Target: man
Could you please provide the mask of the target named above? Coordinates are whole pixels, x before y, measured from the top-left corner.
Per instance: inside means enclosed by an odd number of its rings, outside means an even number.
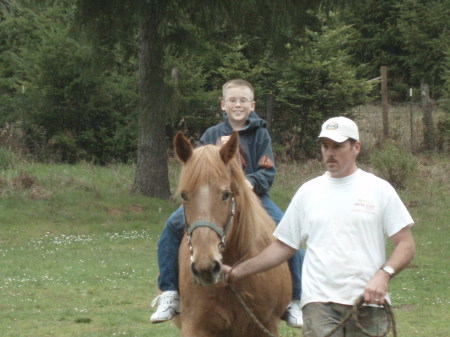
[[[389,280],[407,266],[415,254],[415,245],[410,228],[414,222],[392,186],[387,182],[358,168],[356,162],[361,146],[357,124],[345,117],[337,117],[327,120],[323,125],[319,137],[323,159],[327,172],[301,186],[295,195],[274,233],[277,240],[259,254],[232,269],[228,266],[222,267],[230,282],[271,268],[286,260],[303,245],[307,245],[302,274],[302,289],[303,335],[310,337],[323,337],[339,324],[350,310],[357,299],[362,295],[366,304],[360,311],[359,321],[369,333],[378,334],[386,330],[386,315],[381,305],[390,300],[387,292]],[[365,336],[352,319],[334,333],[333,337]],[[385,259],[385,242],[389,236],[395,247],[389,258]]]
[[[257,194],[263,206],[277,225],[284,214],[270,199],[268,193],[276,173],[273,157],[271,139],[263,121],[254,111],[255,106],[253,86],[247,81],[240,79],[227,81],[223,86],[223,98],[220,105],[225,114],[224,121],[209,128],[200,139],[201,145],[210,144],[223,145],[234,130],[239,132],[240,142],[240,161],[246,176],[247,186]],[[160,273],[158,280],[158,286],[162,293],[152,302],[152,306],[159,302],[156,312],[152,314],[150,319],[152,323],[159,323],[169,320],[179,313],[178,272],[178,250],[184,231],[183,209],[179,207],[168,219],[158,242],[158,262]],[[300,309],[302,252],[298,252],[289,261],[293,286],[292,300],[283,316],[289,326],[301,327],[303,323]]]

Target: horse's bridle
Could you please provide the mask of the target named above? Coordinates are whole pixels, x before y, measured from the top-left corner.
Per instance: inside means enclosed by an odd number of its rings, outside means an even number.
[[[191,242],[191,238],[192,232],[196,229],[200,227],[206,227],[211,229],[220,237],[219,249],[225,248],[225,239],[227,234],[229,230],[235,214],[235,201],[234,196],[231,196],[230,211],[227,221],[223,230],[213,223],[207,220],[199,220],[190,225],[187,224],[184,203],[183,206],[183,213],[186,233],[186,237],[190,252],[192,257],[193,252],[193,248]]]

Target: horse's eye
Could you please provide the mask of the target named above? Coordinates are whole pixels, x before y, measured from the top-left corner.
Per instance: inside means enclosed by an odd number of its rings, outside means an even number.
[[[183,200],[183,201],[187,201],[188,200],[187,193],[185,192],[181,192],[180,195]]]
[[[231,194],[232,193],[228,191],[224,191],[226,192],[223,192],[222,198],[224,202],[225,201],[228,200]]]

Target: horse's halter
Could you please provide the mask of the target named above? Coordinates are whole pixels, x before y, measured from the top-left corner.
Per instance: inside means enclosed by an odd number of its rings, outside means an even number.
[[[227,234],[229,230],[235,214],[235,201],[234,196],[231,197],[230,212],[226,224],[223,230],[213,223],[207,220],[199,220],[195,222],[189,226],[186,220],[185,208],[183,202],[183,213],[186,233],[186,237],[192,259],[193,252],[193,248],[191,242],[191,238],[192,232],[196,229],[200,227],[207,227],[211,229],[218,235],[221,240],[219,244],[219,249],[225,249],[225,239]]]

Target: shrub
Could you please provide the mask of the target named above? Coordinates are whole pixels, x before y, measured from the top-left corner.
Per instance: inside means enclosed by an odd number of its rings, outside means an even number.
[[[14,167],[14,156],[12,152],[7,149],[3,148],[0,148],[0,169],[3,170],[5,170]]]
[[[370,156],[370,163],[377,172],[379,176],[388,181],[396,188],[401,189],[405,188],[408,180],[417,175],[417,163],[407,149],[391,140],[387,140],[382,144],[380,149],[372,152]]]

